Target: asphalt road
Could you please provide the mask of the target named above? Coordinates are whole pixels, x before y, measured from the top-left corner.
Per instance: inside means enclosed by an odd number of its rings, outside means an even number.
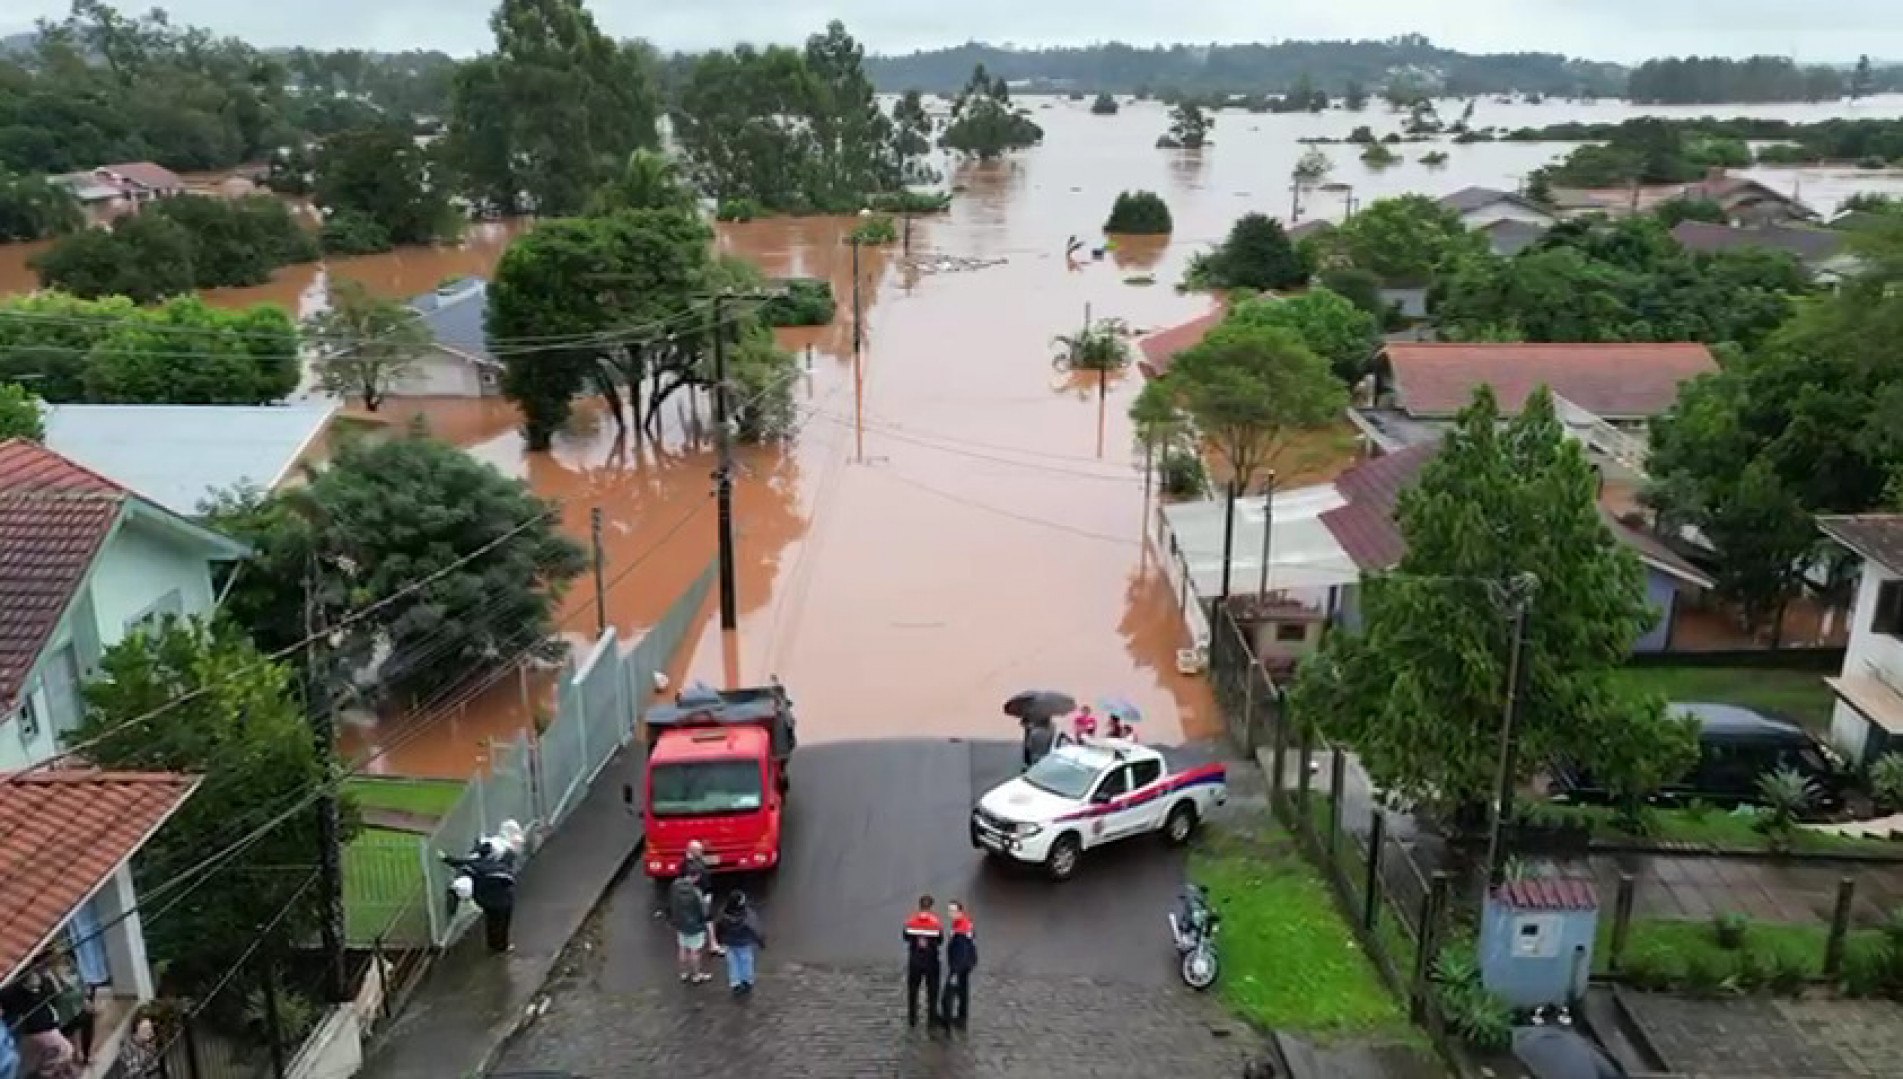
[[[1014,743],[901,740],[826,744],[798,749],[793,760],[789,818],[781,865],[775,873],[716,880],[744,887],[757,906],[772,947],[761,957],[767,969],[778,964],[849,966],[899,962],[899,928],[922,894],[965,901],[977,924],[986,967],[990,972],[1083,976],[1166,984],[1176,977],[1164,917],[1185,877],[1185,854],[1142,838],[1092,854],[1075,880],[1055,886],[1033,868],[989,863],[968,842],[967,817],[978,796],[1017,772],[1019,747]],[[638,876],[617,887],[606,908],[603,930],[611,941],[609,983],[630,988],[672,979],[673,935],[653,914],[661,900],[657,889]]]
[[[496,1075],[552,1070],[588,1076],[669,1074],[678,1066],[762,1075],[1132,1076],[1168,1067],[1176,1077],[1234,1076],[1259,1043],[1209,996],[1191,993],[1178,980],[1164,916],[1184,878],[1185,854],[1143,838],[1091,855],[1075,880],[1055,886],[1035,870],[992,865],[969,845],[965,820],[976,797],[1016,771],[1016,744],[902,740],[828,744],[800,749],[794,758],[787,843],[778,872],[743,882],[759,909],[770,946],[760,956],[759,992],[746,1001],[731,1001],[720,984],[686,988],[675,980],[673,933],[659,917],[660,892],[639,874],[619,883],[561,966],[545,1013],[506,1053]],[[903,1026],[900,926],[922,892],[966,901],[976,921],[980,952],[971,1030],[952,1040]]]

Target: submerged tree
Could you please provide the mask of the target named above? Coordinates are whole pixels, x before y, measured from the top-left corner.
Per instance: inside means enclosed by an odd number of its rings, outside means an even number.
[[[940,139],[941,147],[989,161],[1008,152],[1037,145],[1042,141],[1043,132],[1025,110],[1013,107],[1008,86],[1003,78],[990,76],[981,63],[974,71],[969,82],[953,104],[951,120]]]
[[[1205,112],[1201,106],[1192,101],[1185,101],[1175,106],[1170,115],[1170,127],[1166,135],[1159,140],[1159,147],[1195,150],[1202,149],[1206,143],[1209,130],[1214,126],[1214,119]]]
[[[331,394],[359,400],[367,411],[376,411],[391,389],[416,372],[418,361],[433,341],[430,330],[408,305],[378,297],[359,281],[341,277],[330,284],[327,309],[305,318],[305,338],[318,353],[314,363],[322,387]]]
[[[911,89],[894,105],[893,114],[892,150],[899,166],[901,181],[905,183],[928,183],[934,178],[924,159],[931,152],[936,124],[926,109],[919,91]]]

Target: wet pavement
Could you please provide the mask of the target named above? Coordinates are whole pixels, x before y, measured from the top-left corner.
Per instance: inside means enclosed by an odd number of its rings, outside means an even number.
[[[1644,993],[1622,993],[1631,1013],[1672,1072],[1693,1079],[1875,1079],[1896,1076],[1903,1065],[1903,1006],[1887,1001],[1733,999],[1718,1001]]]
[[[689,989],[674,980],[673,932],[656,916],[657,890],[639,875],[617,884],[567,956],[549,989],[547,1010],[504,1053],[494,1075],[551,1070],[595,1077],[680,1072],[786,1076],[1132,1076],[1166,1068],[1178,1076],[1231,1079],[1263,1046],[1257,1035],[1229,1018],[1213,997],[1194,994],[1179,984],[1164,917],[1184,874],[1184,854],[1141,839],[1092,855],[1075,881],[1056,887],[1035,873],[988,865],[969,845],[964,819],[976,795],[1015,771],[1015,745],[934,739],[836,743],[803,748],[795,755],[785,862],[775,875],[746,882],[755,896],[770,946],[760,956],[759,987],[751,1000],[734,1001],[717,982]],[[904,1027],[899,927],[921,891],[968,902],[978,927],[980,966],[973,983],[972,1028],[956,1039],[935,1038]]]

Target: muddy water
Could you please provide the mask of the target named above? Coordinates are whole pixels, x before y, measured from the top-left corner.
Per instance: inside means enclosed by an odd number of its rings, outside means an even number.
[[[1147,736],[1166,742],[1214,734],[1219,724],[1203,680],[1174,672],[1181,631],[1153,553],[1142,543],[1147,510],[1125,413],[1141,382],[1134,374],[1103,386],[1053,373],[1051,339],[1092,315],[1154,329],[1202,314],[1208,302],[1173,291],[1190,256],[1250,209],[1286,214],[1286,179],[1305,135],[1340,135],[1358,121],[1391,128],[1391,115],[1220,116],[1215,146],[1197,155],[1151,150],[1164,110],[1140,105],[1114,118],[1091,117],[1080,103],[1038,102],[1047,143],[1010,161],[950,170],[960,194],[950,214],[913,221],[909,257],[899,246],[862,251],[858,274],[864,350],[855,366],[852,343],[853,250],[841,241],[849,220],[781,220],[722,227],[720,244],[776,275],[822,276],[833,282],[842,316],[829,326],[785,335],[804,358],[796,387],[803,429],[788,446],[743,449],[736,488],[739,632],[721,635],[708,604],[678,675],[731,684],[780,675],[798,700],[807,740],[897,736],[1012,737],[999,702],[1027,686],[1129,696],[1145,709]],[[626,636],[648,627],[714,556],[713,467],[707,401],[684,392],[666,404],[660,436],[626,437],[597,405],[585,404],[549,454],[526,455],[509,406],[496,401],[404,402],[391,416],[423,415],[433,429],[562,503],[565,528],[585,539],[592,508],[603,510],[609,621]],[[484,739],[517,731],[549,693],[549,676],[508,673],[380,762],[387,771],[464,775]],[[1358,199],[1479,184],[1507,187],[1562,148],[1519,144],[1445,146],[1453,161],[1438,171],[1410,163],[1371,172],[1338,146],[1334,180],[1351,183]],[[348,260],[331,268],[397,297],[426,291],[444,276],[490,269],[516,225],[475,229],[466,246]],[[1175,237],[1120,245],[1101,259],[1065,260],[1067,237],[1100,243],[1099,225],[1120,189],[1155,189],[1172,205]],[[219,303],[273,299],[304,312],[322,298],[323,269],[290,268],[268,287],[220,292]],[[1825,208],[1844,192],[1881,185],[1817,170],[1766,170],[1767,177]],[[1478,122],[1515,125],[1619,117],[1621,106],[1560,109],[1481,105]],[[564,631],[585,642],[597,626],[592,584],[584,577],[563,604]],[[396,717],[348,732],[351,749],[387,743],[412,720]],[[1341,196],[1315,193],[1308,215],[1339,216]],[[19,271],[0,263],[0,287],[22,287]],[[1125,283],[1136,274],[1155,274],[1156,286]]]

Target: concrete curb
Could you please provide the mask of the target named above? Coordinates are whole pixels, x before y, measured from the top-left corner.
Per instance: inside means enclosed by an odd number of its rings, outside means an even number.
[[[641,859],[645,848],[645,834],[638,837],[633,847],[608,880],[567,941],[558,952],[541,982],[531,994],[529,1003],[515,1018],[500,1038],[486,1050],[476,1066],[464,1079],[480,1079],[491,1071],[514,1042],[540,1015],[538,1005],[546,999],[546,992],[577,934],[601,911],[611,892],[623,882]]]

